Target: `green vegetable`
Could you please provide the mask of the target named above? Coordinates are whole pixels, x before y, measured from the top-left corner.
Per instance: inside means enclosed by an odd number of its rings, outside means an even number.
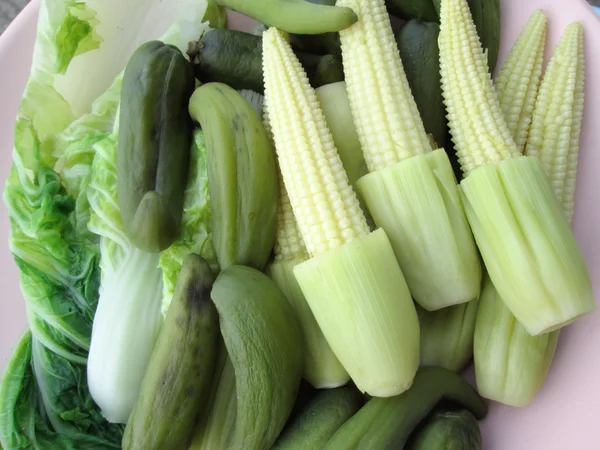
[[[421,366],[439,366],[455,372],[463,370],[471,360],[473,356],[473,338],[479,303],[477,299],[469,302],[430,312],[418,306],[417,311],[419,318],[421,337],[421,353],[420,362]]]
[[[388,398],[373,398],[342,426],[329,441],[325,449],[330,450],[344,449],[365,450],[374,450],[403,448],[410,434],[435,406],[442,399],[449,400],[455,402],[471,411],[477,419],[483,418],[487,412],[487,408],[483,400],[465,379],[459,375],[442,368],[432,367],[424,367],[419,370],[410,389],[399,396]]]
[[[230,87],[221,83],[210,83],[202,86],[194,92],[189,105],[190,114],[201,126],[205,132],[209,189],[211,201],[211,227],[214,246],[220,268],[225,269],[232,265],[247,265],[262,270],[268,261],[275,242],[278,187],[277,171],[274,151],[260,118],[254,109],[240,94]]]
[[[222,29],[227,28],[227,12],[225,8],[219,5],[212,0],[207,0],[207,8],[203,20],[207,20],[211,28],[216,29]]]
[[[311,82],[312,86],[316,88],[345,80],[341,58],[333,55],[326,55],[321,57],[316,67],[315,72]]]
[[[237,90],[247,89],[260,93],[264,93],[263,71],[262,64],[262,36],[239,31],[227,29],[209,30],[199,41],[194,43],[190,48],[188,52],[192,60],[197,78],[203,82],[221,82]],[[339,59],[332,55],[323,56],[298,50],[297,54],[309,76],[313,85],[317,87],[330,80],[339,80],[344,74],[339,71]],[[327,67],[333,65],[332,69]]]
[[[436,411],[424,423],[411,439],[405,450],[483,450],[481,434],[477,420],[469,410],[460,410],[458,411]]]
[[[439,27],[438,23],[425,22],[417,20],[411,20],[403,26],[396,35],[396,39],[406,76],[425,128],[426,132],[432,136],[438,147],[444,147],[446,141],[447,131],[445,112],[445,108],[442,95],[439,65],[439,49],[438,45]]]
[[[317,34],[290,34],[289,36],[292,47],[296,50],[323,55],[331,54],[336,55],[341,55],[341,49],[339,35],[337,32],[327,32],[329,33]],[[337,0],[305,0],[311,3],[329,6],[335,6]]]
[[[331,437],[362,405],[362,396],[353,385],[334,389],[320,391],[292,422],[286,427],[272,448],[279,450],[293,450],[316,449],[324,448]]]
[[[361,391],[380,396],[393,396],[409,388],[418,366],[419,337],[416,311],[386,232],[382,229],[371,232],[356,195],[351,187],[316,95],[289,44],[279,30],[272,28],[264,33],[264,60],[267,109],[281,171],[295,216],[310,258],[293,269],[296,279],[331,349]]]
[[[196,39],[204,27],[198,20],[203,14],[207,4],[203,1],[182,1],[172,5],[154,0],[145,0],[144,9],[151,12],[124,26],[123,19],[139,8],[140,3],[89,0],[84,3],[70,0],[42,0],[31,72],[19,110],[15,127],[14,160],[4,194],[11,223],[11,250],[21,271],[21,283],[33,338],[24,338],[13,357],[0,389],[0,446],[6,450],[27,448],[72,450],[119,448],[124,427],[109,424],[102,416],[90,394],[85,367],[98,299],[98,286],[100,282],[98,236],[87,229],[91,211],[87,196],[96,145],[111,134],[119,100],[122,70],[134,50],[143,42],[163,36],[165,42],[187,45],[188,40]],[[122,257],[115,254],[110,261],[114,263]],[[115,177],[105,193],[110,195]],[[103,269],[111,267],[107,261]]]
[[[356,10],[361,19],[355,26],[340,33],[348,94],[354,120],[369,172],[356,183],[376,226],[384,230],[388,236],[412,296],[419,305],[431,311],[466,302],[477,297],[480,291],[481,271],[477,249],[465,215],[454,175],[448,157],[443,149],[433,150],[407,79],[383,0],[365,2],[354,0],[341,0],[337,3],[349,6]]]
[[[437,22],[438,19],[438,15],[432,0],[385,0],[386,6],[390,14],[406,20],[417,19],[429,22]]]
[[[181,52],[176,47],[157,41],[151,41],[141,46],[133,55],[125,71],[121,93],[121,105],[119,119],[117,180],[119,205],[124,226],[128,237],[133,244],[142,250],[153,253],[162,251],[172,244],[179,235],[183,205],[183,199],[188,172],[189,156],[193,126],[188,114],[187,107],[195,86],[192,68]]]
[[[260,1],[250,0],[214,0],[220,5],[244,14],[268,26],[274,27],[289,33],[302,34],[318,34],[339,31],[348,27],[358,20],[352,9],[313,3],[303,0],[264,0]]]
[[[34,338],[28,330],[21,339],[8,362],[0,387],[0,446],[6,450],[15,450],[29,448],[43,450],[55,449],[66,450],[79,450],[83,448],[106,449],[120,449],[119,443],[123,432],[122,427],[108,424],[104,421],[89,395],[85,381],[85,367],[79,364],[72,363],[50,351]]]
[[[219,399],[218,393],[208,417],[212,417],[217,411],[222,419],[215,424],[222,430],[222,422],[231,409],[229,401],[236,400],[235,428],[219,436],[220,446],[202,447],[203,436],[212,432],[201,427],[202,433],[196,433],[191,448],[225,448],[233,450],[260,450],[271,447],[283,428],[291,412],[301,379],[303,358],[301,330],[290,304],[274,282],[255,269],[241,266],[231,266],[220,273],[214,285],[211,295],[219,313],[221,331],[235,377],[235,389],[230,389]],[[221,384],[228,370],[225,363]]]
[[[193,427],[206,405],[205,401],[210,389],[215,365],[219,340],[218,315],[210,296],[213,280],[213,276],[209,265],[198,255],[190,254],[185,259],[178,279],[173,301],[168,312],[141,386],[140,394],[126,427],[123,442],[123,449],[155,450],[184,448],[191,438]]]
[[[459,184],[464,207],[488,273],[500,296],[529,334],[538,335],[557,330],[596,309],[589,272],[581,251],[538,157],[523,156],[518,149],[504,118],[470,14],[466,0],[443,0],[440,36],[440,56],[444,95],[454,141],[465,177]],[[476,83],[466,82],[474,77],[482,82]]]

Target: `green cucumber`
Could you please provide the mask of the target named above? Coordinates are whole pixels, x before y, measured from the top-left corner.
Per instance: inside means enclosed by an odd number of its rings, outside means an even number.
[[[323,448],[331,437],[348,419],[354,415],[363,404],[362,395],[352,384],[339,388],[319,391],[316,396],[285,429],[272,448],[279,450],[292,450],[319,449]]]
[[[402,449],[410,435],[417,426],[442,399],[453,401],[468,409],[480,420],[487,414],[486,404],[471,385],[458,374],[439,367],[423,367],[418,371],[411,388],[398,396],[386,398],[373,398],[342,426],[330,440],[325,448],[327,450],[383,450]]]
[[[461,410],[459,411],[436,411],[420,426],[418,431],[416,431],[407,445],[405,450],[482,450],[482,439],[479,425],[477,420],[469,410]]]
[[[117,177],[119,206],[125,231],[133,244],[145,252],[159,252],[170,246],[178,236],[183,212],[183,203],[192,138],[193,124],[186,109],[195,84],[192,68],[184,56],[177,48],[158,41],[151,41],[139,47],[130,59],[124,74],[121,96],[119,122]]]
[[[219,324],[217,311],[210,297],[212,285],[214,279],[209,264],[198,255],[190,254],[185,258],[177,283],[174,296],[148,365],[142,384],[139,397],[127,424],[122,443],[123,450],[138,450],[186,449],[192,436],[194,424],[202,413],[209,395],[215,368],[219,339]]]
[[[207,83],[196,89],[189,103],[190,114],[204,130],[207,153],[207,165],[209,192],[211,201],[211,227],[213,243],[220,268],[224,269],[232,265],[246,265],[262,270],[268,262],[275,242],[279,185],[274,149],[258,114],[239,92],[222,83]]]
[[[224,83],[237,90],[249,89],[259,93],[264,93],[264,87],[262,63],[262,36],[235,30],[225,29],[216,29],[205,33],[200,40],[190,46],[189,55],[193,63],[196,77],[203,83],[214,82]],[[297,55],[305,70],[313,87],[318,87],[326,80],[334,79],[338,81],[344,75],[339,70],[340,56],[326,56],[329,60],[324,60],[322,55],[295,50]],[[335,62],[335,66],[328,68],[326,62],[331,66]]]
[[[271,448],[288,420],[296,399],[303,370],[302,332],[290,304],[274,282],[264,274],[253,268],[241,266],[231,266],[219,274],[213,288],[211,296],[219,313],[221,331],[235,377],[235,412],[231,411],[231,396],[222,395],[225,405],[219,405],[219,394],[217,393],[212,411],[220,411],[223,417],[235,417],[235,429],[219,427],[218,436],[222,448],[229,450],[262,450]],[[195,434],[191,449],[206,448],[203,433],[211,434],[210,428]],[[213,447],[206,450],[218,450]]]
[[[418,19],[431,22],[437,21],[438,17],[437,12],[432,0],[386,0],[385,2],[389,13],[392,15],[405,20]]]
[[[438,23],[425,22],[417,20],[411,20],[405,24],[397,34],[396,38],[406,75],[426,130],[432,136],[438,147],[443,148],[446,142],[447,130],[446,112],[442,94],[439,61],[439,53],[438,38],[440,29]]]

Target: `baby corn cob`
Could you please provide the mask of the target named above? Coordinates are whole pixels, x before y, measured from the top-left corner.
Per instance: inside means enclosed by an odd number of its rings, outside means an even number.
[[[360,179],[357,185],[376,226],[381,227],[388,235],[413,297],[425,310],[432,311],[469,301],[477,297],[480,291],[481,267],[474,240],[462,207],[456,180],[449,160],[443,148],[433,151],[407,80],[383,0],[339,0],[337,5],[350,7],[360,17],[357,23],[340,32],[344,68],[352,114],[370,173]]]
[[[536,335],[558,329],[595,309],[589,274],[580,250],[566,218],[538,159],[521,155],[510,133],[494,90],[485,59],[466,0],[441,0],[440,59],[443,89],[452,134],[463,171],[467,175],[460,185],[465,210],[488,273],[499,294],[511,311],[530,334]]]
[[[297,281],[313,313],[331,348],[360,390],[375,396],[394,396],[410,388],[419,363],[419,327],[416,311],[402,273],[384,229],[370,232],[356,195],[349,183],[313,88],[309,84],[307,76],[287,41],[279,30],[272,28],[263,34],[263,62],[268,113],[280,166],[292,207],[310,258],[294,268]]]
[[[523,152],[526,143],[536,98],[541,81],[547,26],[547,19],[543,11],[539,10],[534,12],[513,47],[495,80],[495,86],[503,115],[507,123],[509,130],[515,141],[518,151]]]
[[[513,406],[526,406],[531,402],[543,384],[553,359],[559,335],[559,330],[536,336],[530,336],[499,297],[491,281],[486,278],[481,298],[474,339],[474,359],[478,390],[484,397]],[[576,171],[567,175],[564,153],[577,162],[577,145],[568,149],[564,147],[562,152],[557,149],[557,144],[577,142],[580,134],[583,104],[584,65],[582,28],[580,24],[572,24],[567,29],[550,61],[539,93],[535,111],[516,102],[506,101],[507,107],[527,122],[535,121],[537,125],[534,134],[527,143],[528,148],[535,148],[538,154],[545,153],[542,163],[545,172],[552,181],[555,194],[560,201],[569,220],[572,212]],[[564,107],[567,112],[560,120],[567,125],[562,127],[553,121],[543,124],[550,118],[547,106],[552,104],[555,108]],[[540,59],[544,51],[543,46],[538,49],[538,55],[530,54],[520,61],[514,60],[505,64],[531,65],[531,61]],[[543,139],[539,132],[550,132],[555,125],[558,132],[554,140]],[[539,13],[535,13],[530,22],[538,21]],[[499,91],[500,101],[504,102],[504,92]],[[573,189],[568,194],[566,186],[572,183]]]
[[[280,195],[278,211],[278,227],[275,248],[274,262],[267,267],[266,272],[277,284],[293,307],[302,329],[304,341],[304,379],[317,389],[338,387],[346,384],[351,378],[332,351],[316,321],[314,316],[294,275],[294,267],[308,260],[309,256],[295,218],[282,177],[280,175]]]
[[[546,69],[535,107],[525,153],[530,156],[537,156],[549,177],[557,197],[561,203],[566,217],[570,221],[573,215],[574,198],[578,161],[579,140],[583,113],[584,93],[584,72],[583,27],[581,23],[573,23],[568,26],[555,51]]]

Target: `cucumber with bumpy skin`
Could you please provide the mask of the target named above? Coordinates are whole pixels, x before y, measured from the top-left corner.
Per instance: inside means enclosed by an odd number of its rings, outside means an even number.
[[[298,417],[288,425],[272,448],[276,450],[298,450],[323,448],[331,437],[362,405],[362,395],[352,384],[339,388],[319,391],[316,396],[302,411]]]
[[[438,20],[437,13],[432,0],[386,0],[386,7],[390,14],[406,20],[417,19],[433,22]]]
[[[129,61],[124,74],[121,96],[119,122],[117,178],[119,207],[127,236],[136,247],[147,252],[159,252],[169,247],[178,236],[183,212],[183,203],[192,137],[193,125],[186,108],[195,85],[192,68],[178,48],[156,41],[150,41],[137,49]]]
[[[191,254],[185,258],[176,286],[175,293],[143,380],[139,397],[127,424],[121,447],[126,450],[141,450],[184,449],[189,443],[194,425],[206,404],[210,389],[217,356],[219,333],[219,324],[217,311],[210,297],[214,277],[209,266],[199,255]]]
[[[383,450],[402,449],[410,435],[417,426],[442,399],[453,401],[468,409],[480,420],[487,414],[486,404],[471,385],[459,375],[439,367],[425,367],[419,369],[411,388],[398,396],[386,398],[372,398],[350,419],[343,425],[329,441],[325,449],[330,450],[348,449],[359,450]]]
[[[218,82],[226,84],[237,90],[248,89],[263,94],[264,90],[262,59],[262,37],[257,35],[235,30],[225,29],[216,29],[205,33],[199,41],[191,44],[188,52],[193,63],[196,77],[202,82]],[[317,76],[322,77],[323,71],[318,69],[320,62],[322,65],[322,55],[297,50],[296,53],[314,87],[319,87],[314,85],[314,81]],[[326,55],[325,57],[339,59],[339,56]],[[338,73],[336,81],[339,81],[339,71],[335,71]]]
[[[482,450],[482,439],[480,429],[477,420],[469,410],[460,410],[458,411],[436,411],[421,425],[419,430],[415,432],[405,450]]]
[[[267,263],[275,243],[277,210],[279,186],[274,149],[267,135],[259,115],[241,94],[223,83],[207,83],[196,89],[190,100],[189,108],[190,114],[204,130],[207,152],[207,167],[209,191],[211,200],[211,227],[214,248],[220,268],[224,269],[232,265],[246,265],[262,270]]]

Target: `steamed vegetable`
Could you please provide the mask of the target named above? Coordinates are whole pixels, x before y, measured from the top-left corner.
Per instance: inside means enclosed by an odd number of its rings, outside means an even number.
[[[141,46],[133,55],[124,73],[119,118],[117,177],[119,206],[123,224],[128,238],[137,248],[152,253],[163,251],[172,244],[179,235],[191,142],[192,122],[187,111],[189,99],[194,90],[195,82],[192,68],[179,49],[158,41],[150,41]]]
[[[262,60],[262,36],[240,31],[227,29],[209,30],[201,39],[190,47],[188,52],[193,62],[196,76],[203,82],[218,82],[226,84],[235,89],[247,89],[260,93],[264,92]],[[296,53],[308,74],[312,85],[316,88],[328,82],[339,81],[343,78],[343,74],[339,70],[340,63],[338,55],[327,55],[323,56],[296,49]]]
[[[494,81],[494,85],[499,99],[501,109],[510,132],[514,139],[519,151],[523,152],[528,138],[533,112],[541,80],[547,29],[547,20],[545,14],[539,10],[533,13],[517,40]]]
[[[376,225],[386,231],[413,297],[426,310],[435,310],[472,300],[477,297],[480,288],[481,270],[476,247],[463,210],[451,165],[443,148],[433,151],[405,74],[383,0],[368,1],[342,0],[337,4],[352,7],[359,16],[359,22],[347,29],[340,32],[346,80],[351,108],[367,165],[371,173],[358,180],[358,187]]]
[[[349,183],[313,89],[309,86],[307,77],[288,43],[277,29],[271,28],[263,34],[266,102],[280,167],[295,215],[310,258],[294,268],[296,278],[317,321],[333,351],[361,391],[378,396],[396,395],[410,387],[418,365],[418,320],[409,292],[385,231],[381,229],[371,233],[357,198]]]
[[[407,20],[414,19],[419,19],[424,21],[433,22],[438,21],[437,13],[432,0],[386,0],[385,3],[390,14],[394,15]]]
[[[247,101],[235,90],[222,83],[209,83],[197,88],[189,102],[189,114],[204,129],[207,149],[207,167],[210,198],[212,239],[219,265],[222,270],[232,265],[246,265],[262,270],[267,263],[275,242],[278,186],[277,172],[273,147],[262,124],[260,117]]]
[[[362,396],[352,385],[340,388],[320,391],[301,412],[284,430],[272,448],[279,450],[298,450],[324,448],[331,437],[341,426],[357,412],[362,405]]]
[[[595,309],[590,277],[583,257],[558,201],[538,159],[521,155],[504,119],[467,4],[465,0],[443,0],[441,10],[440,52],[443,89],[454,141],[465,178],[460,184],[465,210],[489,275],[498,292],[511,311],[530,334],[536,335],[558,329]]]
[[[211,429],[199,424],[200,433],[196,433],[191,449],[225,448],[233,450],[260,450],[271,447],[282,430],[294,404],[302,372],[302,345],[301,330],[290,305],[275,283],[263,274],[252,268],[240,266],[231,266],[219,274],[213,288],[211,295],[219,313],[221,331],[231,364],[225,364],[221,384],[226,375],[235,382],[235,388],[216,396],[209,417],[213,417],[216,412],[227,414],[235,403],[233,420],[235,425],[224,430],[225,434],[215,436],[220,440],[206,446],[203,440],[206,435],[211,433]],[[214,424],[222,429],[224,419],[221,415]]]
[[[431,312],[417,306],[421,335],[420,340],[421,344],[420,361],[420,366],[439,366],[457,372],[463,370],[469,363],[473,356],[473,337],[480,300],[476,300]]]
[[[206,402],[214,372],[219,339],[218,315],[210,296],[213,280],[213,275],[208,264],[199,255],[191,254],[184,261],[178,280],[174,296],[142,383],[140,394],[126,427],[122,445],[123,449],[155,450],[184,448],[191,438],[193,427],[206,406]]]
[[[310,259],[282,179],[280,180],[280,193],[279,200],[277,237],[274,252],[274,262],[269,265],[266,272],[280,288],[292,306],[301,326],[304,346],[304,369],[303,378],[316,388],[332,388],[344,385],[349,381],[350,377],[329,346],[310,308],[294,274],[295,267]]]
[[[477,420],[471,412],[467,410],[460,410],[458,411],[436,411],[421,425],[421,429],[416,432],[407,446],[407,450],[482,450],[482,441],[481,434]]]
[[[532,148],[544,154],[541,158],[544,171],[553,182],[554,193],[560,200],[565,214],[570,220],[574,201],[574,188],[583,103],[584,75],[583,35],[581,25],[576,23],[568,27],[549,63],[539,91],[528,95],[537,98],[535,105],[520,114],[530,123],[534,121],[539,125],[531,128],[527,147],[532,143]],[[550,368],[558,340],[559,330],[532,337],[512,314],[497,293],[489,278],[485,284],[478,316],[475,337],[475,365],[478,388],[485,397],[513,406],[525,406],[531,402],[542,386]],[[564,119],[569,125],[560,130],[555,141],[541,137],[540,123],[548,123],[544,132],[553,132],[549,105],[570,110]],[[532,17],[522,36],[528,36],[532,30],[546,24],[542,12],[537,12]],[[536,55],[521,54],[524,61],[541,59],[543,45]],[[565,152],[575,167],[565,170],[563,161]],[[535,69],[535,64],[529,63],[524,65]],[[516,44],[514,52],[520,52],[520,47]],[[561,151],[561,143],[566,143]],[[516,104],[514,110],[519,111]],[[515,58],[509,63],[514,64]],[[506,70],[512,70],[510,65]]]
[[[193,133],[193,141],[190,156],[190,163],[186,190],[184,197],[181,232],[176,241],[167,249],[161,253],[159,263],[163,276],[162,314],[165,315],[172,299],[179,272],[186,256],[191,253],[198,254],[215,268],[216,259],[211,237],[210,226],[210,210],[205,140],[203,131],[199,129]]]
[[[344,449],[369,450],[377,450],[403,448],[409,436],[416,427],[442,399],[453,401],[466,408],[478,419],[484,418],[487,413],[487,408],[483,400],[465,379],[459,375],[441,368],[433,367],[420,368],[415,378],[413,386],[403,394],[389,398],[374,398],[369,401],[332,436],[325,449],[330,450]]]
[[[250,17],[268,26],[275,27],[289,33],[304,34],[318,34],[339,31],[355,23],[357,18],[351,9],[332,6],[301,0],[215,0],[217,4],[241,13]]]

